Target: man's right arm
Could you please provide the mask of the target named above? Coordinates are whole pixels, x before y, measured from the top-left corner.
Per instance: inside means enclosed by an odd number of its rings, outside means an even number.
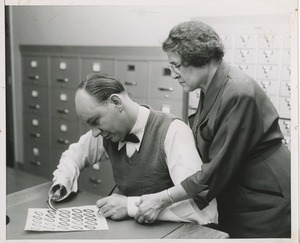
[[[96,138],[93,137],[91,131],[90,131],[85,134],[81,136],[78,142],[70,145],[68,149],[62,155],[56,170],[54,171],[53,184],[49,191],[49,196],[52,196],[55,192],[57,188],[57,185],[63,185],[65,188],[65,194],[60,196],[55,200],[59,201],[62,200],[68,196],[72,191],[77,193],[78,186],[77,181],[81,171],[84,167],[88,167],[97,162],[100,161],[102,156],[106,156],[105,150],[103,146],[103,139],[100,135]]]

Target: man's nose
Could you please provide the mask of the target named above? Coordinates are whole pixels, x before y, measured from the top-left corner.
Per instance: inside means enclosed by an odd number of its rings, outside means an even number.
[[[91,129],[92,131],[93,138],[94,136],[95,138],[99,136],[101,134],[102,130],[98,128],[93,128]]]

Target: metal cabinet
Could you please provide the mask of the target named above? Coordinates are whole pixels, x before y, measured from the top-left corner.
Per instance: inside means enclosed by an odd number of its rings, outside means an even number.
[[[167,60],[160,48],[122,47],[80,47],[46,46],[41,49],[39,46],[21,46],[23,73],[22,89],[23,99],[23,126],[24,168],[29,172],[51,179],[63,152],[73,143],[78,141],[81,134],[86,133],[90,128],[82,123],[77,116],[74,103],[75,95],[79,82],[89,74],[103,72],[116,76],[124,85],[131,98],[139,104],[150,106],[155,109],[173,113],[181,117],[183,109],[182,89],[176,81],[171,78]],[[84,169],[79,180],[79,188],[101,195],[106,195],[112,190],[114,183],[110,161]]]

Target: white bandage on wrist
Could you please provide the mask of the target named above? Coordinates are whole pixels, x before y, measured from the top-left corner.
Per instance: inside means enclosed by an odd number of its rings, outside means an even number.
[[[171,202],[172,205],[174,202],[174,201],[170,193],[169,189],[166,189],[168,196],[168,197]]]

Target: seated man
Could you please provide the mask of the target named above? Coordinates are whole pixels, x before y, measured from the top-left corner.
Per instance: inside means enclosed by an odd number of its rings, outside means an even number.
[[[77,181],[82,169],[100,161],[107,155],[111,161],[115,183],[118,189],[118,193],[98,200],[96,204],[105,217],[109,217],[114,220],[120,220],[130,217],[134,217],[137,210],[135,203],[139,201],[140,195],[159,192],[179,183],[184,179],[201,169],[202,162],[197,152],[191,130],[184,122],[174,116],[139,105],[130,99],[121,82],[108,74],[90,74],[79,84],[75,99],[76,111],[81,120],[90,126],[91,130],[82,136],[77,143],[72,144],[62,155],[58,166],[54,173],[53,184],[48,195],[61,194],[54,199],[59,201],[65,198],[73,191],[77,192]],[[179,203],[175,203],[160,213],[158,220],[166,220],[188,222],[196,222],[200,224],[217,223],[217,212],[216,201],[212,201],[204,210],[200,210],[191,198]],[[57,188],[64,188],[58,192]]]

